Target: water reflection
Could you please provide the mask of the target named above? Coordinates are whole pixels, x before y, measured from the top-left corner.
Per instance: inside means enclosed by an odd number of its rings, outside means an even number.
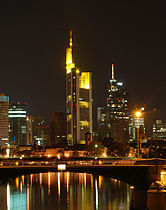
[[[130,186],[117,180],[83,173],[56,172],[51,172],[41,174],[43,173],[19,177],[14,180],[10,180],[10,182],[1,184],[0,187],[0,195],[1,209],[5,210],[6,209],[10,210],[19,209],[35,210],[50,209],[48,210],[54,209],[67,210],[65,209],[74,210],[72,209],[80,210],[84,209],[89,210],[123,209],[127,210],[130,209],[131,198],[132,192]]]

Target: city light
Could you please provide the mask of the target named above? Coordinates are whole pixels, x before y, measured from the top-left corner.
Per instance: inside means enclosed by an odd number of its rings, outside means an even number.
[[[60,157],[60,153],[59,155],[58,153],[57,158],[60,159],[61,155]]]
[[[142,113],[140,111],[136,111],[135,114],[135,115],[137,118],[137,157],[140,158],[140,155],[141,145],[139,131],[140,133],[139,128],[139,117],[141,117]]]
[[[9,115],[9,118],[26,118],[26,115]]]
[[[117,85],[122,86],[124,84],[122,82],[118,82]]]
[[[70,156],[69,153],[66,153],[65,156],[66,157],[68,158]]]
[[[6,149],[6,157],[9,157],[10,149]]]
[[[26,114],[26,111],[15,111],[9,110],[9,114],[14,114],[21,113],[19,114],[23,113]]]
[[[103,153],[103,157],[106,157],[108,155],[105,153]]]
[[[66,170],[66,164],[58,164],[57,166],[59,171],[60,170],[63,171],[61,170]]]
[[[142,114],[140,111],[136,111],[135,114],[135,115],[138,119]]]

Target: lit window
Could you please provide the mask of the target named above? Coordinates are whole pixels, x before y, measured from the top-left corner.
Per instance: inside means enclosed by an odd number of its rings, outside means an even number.
[[[87,121],[80,121],[80,126],[83,127],[89,127],[89,122]],[[82,128],[81,127],[81,129],[82,129]]]
[[[80,101],[80,108],[89,108],[89,103],[84,101]]]

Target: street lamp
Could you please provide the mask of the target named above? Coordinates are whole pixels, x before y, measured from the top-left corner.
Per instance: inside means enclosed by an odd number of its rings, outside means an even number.
[[[139,111],[135,111],[137,112],[135,114],[137,118],[138,118],[143,114]]]
[[[141,117],[142,113],[140,111],[136,111],[135,114],[135,115],[137,119],[137,155],[138,159],[140,156],[140,144],[139,131],[139,118]]]

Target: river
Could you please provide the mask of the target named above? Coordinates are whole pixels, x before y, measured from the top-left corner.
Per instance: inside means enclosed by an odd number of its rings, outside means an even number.
[[[47,173],[33,174],[19,177],[15,179],[12,179],[7,182],[1,182],[0,187],[0,209],[5,210],[54,210],[67,210],[65,209],[74,210],[129,210],[134,198],[134,206],[137,202],[141,205],[141,209],[146,209],[146,192],[140,192],[136,191],[134,192],[129,185],[115,179],[83,173],[59,172],[49,172]]]

